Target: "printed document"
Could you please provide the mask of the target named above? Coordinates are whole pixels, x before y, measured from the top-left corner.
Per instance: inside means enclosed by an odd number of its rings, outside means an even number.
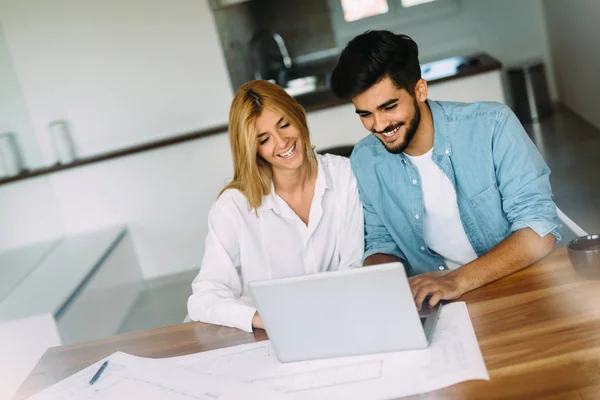
[[[279,363],[269,341],[265,341],[167,359],[178,367],[209,379],[220,379],[249,384],[253,387],[285,394],[292,399],[329,399],[333,398],[356,399],[385,399],[423,393],[443,388],[463,381],[479,379],[490,380],[473,329],[465,303],[459,302],[446,305],[442,308],[430,348],[420,350],[290,363]]]

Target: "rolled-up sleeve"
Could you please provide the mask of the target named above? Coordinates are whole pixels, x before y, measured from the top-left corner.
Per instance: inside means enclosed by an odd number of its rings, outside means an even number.
[[[513,232],[525,228],[530,228],[542,237],[552,233],[560,241],[560,226],[549,180],[550,170],[536,147],[513,112],[506,106],[498,119],[493,138],[493,155],[496,172],[497,183],[502,197],[502,207]]]
[[[237,222],[232,207],[228,207],[228,201],[218,201],[209,211],[208,233],[205,244],[205,250],[199,273],[192,283],[193,294],[188,299],[188,313],[192,320],[238,328],[248,332],[252,332],[252,319],[256,311],[249,297],[242,297],[242,285],[240,276],[239,239],[237,231]]]
[[[359,195],[362,203],[364,216],[364,233],[365,241],[363,261],[372,254],[384,254],[393,255],[401,259],[405,259],[403,254],[391,236],[371,203],[368,191],[364,188],[366,180],[371,179],[377,179],[374,177],[368,177],[366,172],[361,165],[360,159],[360,155],[354,152],[351,158],[352,169],[356,177]]]

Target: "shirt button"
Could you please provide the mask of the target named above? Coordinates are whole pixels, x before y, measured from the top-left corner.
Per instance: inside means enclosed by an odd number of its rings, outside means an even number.
[[[414,180],[413,178],[412,183],[416,185],[417,184],[417,180],[415,178]]]
[[[418,215],[417,213],[415,216],[415,220],[416,218],[418,220],[420,217],[419,213]]]
[[[441,271],[445,269],[443,265],[442,267],[441,265],[437,268]]]
[[[445,151],[445,155],[446,153],[448,155],[450,152],[447,148]]]

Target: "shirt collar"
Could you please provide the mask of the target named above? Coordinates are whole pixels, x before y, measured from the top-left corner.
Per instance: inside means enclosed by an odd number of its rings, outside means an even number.
[[[447,119],[444,110],[440,104],[427,98],[426,103],[429,107],[432,115],[434,130],[434,144],[432,153],[436,158],[439,157],[448,156],[452,155],[452,150],[450,142],[446,132],[446,125]],[[405,163],[409,162],[409,158],[404,153],[398,154]]]
[[[446,131],[447,117],[445,112],[441,105],[438,102],[428,99],[427,104],[431,111],[434,128],[434,141],[433,154],[440,156],[452,156],[452,151],[451,144],[448,135]]]
[[[322,197],[326,189],[333,191],[332,178],[329,169],[325,167],[326,162],[322,158],[322,157],[315,153],[318,162],[317,167],[317,177],[315,185],[315,196]],[[272,181],[270,191],[267,195],[263,196],[262,202],[256,211],[274,210],[281,214],[281,210],[278,205],[279,196],[276,195],[273,182]],[[254,212],[253,208],[250,213]]]

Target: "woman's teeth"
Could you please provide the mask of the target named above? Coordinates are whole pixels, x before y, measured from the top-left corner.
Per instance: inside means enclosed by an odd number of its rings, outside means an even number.
[[[399,126],[397,127],[391,131],[389,132],[385,132],[381,134],[385,137],[390,137],[394,135],[400,128],[402,126]]]
[[[282,158],[289,158],[293,153],[295,149],[296,145],[294,144],[287,152],[279,154],[278,156]]]

